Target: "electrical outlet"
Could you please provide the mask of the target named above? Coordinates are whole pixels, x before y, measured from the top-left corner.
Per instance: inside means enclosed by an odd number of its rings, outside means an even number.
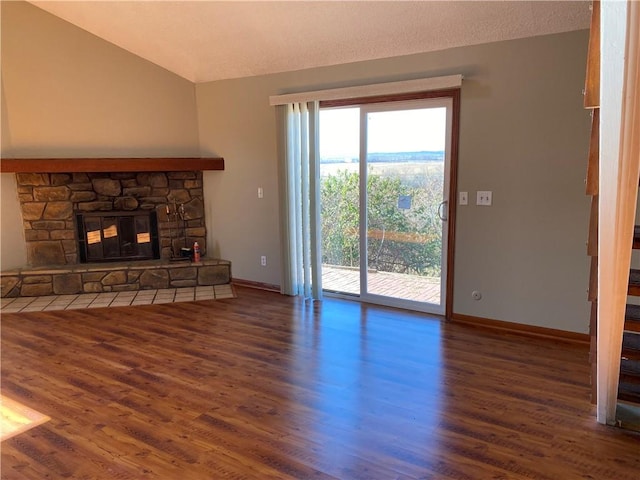
[[[265,256],[261,256],[260,262],[261,260],[261,266],[266,266],[267,264],[267,257]]]
[[[491,206],[492,204],[492,192],[490,191],[477,191],[477,198],[476,205],[483,206]]]
[[[459,205],[468,205],[468,192],[464,191],[466,192],[459,192]]]

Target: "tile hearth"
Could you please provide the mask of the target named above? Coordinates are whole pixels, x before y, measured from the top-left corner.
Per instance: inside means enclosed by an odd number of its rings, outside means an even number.
[[[87,308],[96,308],[143,305],[234,298],[235,293],[231,284],[222,285],[176,288],[120,292],[114,292],[68,295],[52,295],[37,297],[2,298],[0,313],[33,312],[41,311],[64,310]]]

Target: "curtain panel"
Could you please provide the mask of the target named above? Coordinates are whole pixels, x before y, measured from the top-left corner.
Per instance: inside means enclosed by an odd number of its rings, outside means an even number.
[[[319,101],[292,103],[279,107],[280,133],[279,175],[280,189],[282,279],[281,292],[288,295],[298,295],[319,300],[322,296],[321,271],[320,233],[318,228],[320,224],[319,157]]]

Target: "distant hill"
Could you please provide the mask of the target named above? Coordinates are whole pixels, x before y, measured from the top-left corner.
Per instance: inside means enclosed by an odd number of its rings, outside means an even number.
[[[369,163],[386,163],[405,162],[409,161],[416,162],[421,162],[444,161],[444,151],[419,151],[417,152],[399,152],[369,153],[368,157]],[[354,163],[358,162],[358,157],[327,157],[320,159],[320,163]]]

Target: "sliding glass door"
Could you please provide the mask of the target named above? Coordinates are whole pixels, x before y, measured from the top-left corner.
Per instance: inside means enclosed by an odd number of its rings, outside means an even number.
[[[355,295],[360,295],[360,112],[360,108],[320,109],[320,159],[322,264],[322,284],[325,291]]]
[[[357,107],[322,109],[320,113],[320,138],[322,209],[323,286],[326,291],[357,296],[365,301],[442,314],[445,308],[446,283],[447,227],[451,146],[452,98],[433,99],[361,105]]]

